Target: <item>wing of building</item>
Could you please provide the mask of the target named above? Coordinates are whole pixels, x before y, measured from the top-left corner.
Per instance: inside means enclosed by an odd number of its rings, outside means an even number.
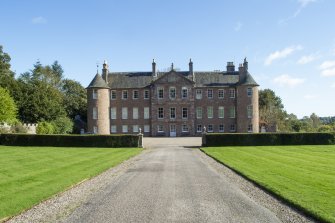
[[[101,77],[98,72],[87,88],[88,112],[88,131],[100,134],[120,134],[124,133],[135,134],[142,130],[145,136],[196,136],[201,134],[204,129],[208,132],[259,132],[258,85],[248,71],[248,63],[245,58],[244,64],[240,64],[237,71],[233,62],[227,62],[227,71],[201,72],[193,72],[193,63],[190,59],[188,71],[177,71],[171,66],[170,72],[157,72],[155,60],[152,64],[152,72],[109,72],[108,65],[104,62]]]

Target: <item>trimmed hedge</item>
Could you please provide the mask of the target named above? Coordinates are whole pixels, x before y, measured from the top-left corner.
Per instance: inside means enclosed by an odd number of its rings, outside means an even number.
[[[22,134],[0,134],[0,145],[15,146],[41,146],[64,147],[110,147],[114,148],[121,147],[138,147],[139,136],[135,135],[44,135]]]
[[[212,146],[258,146],[281,145],[331,145],[335,144],[335,133],[257,133],[253,134],[247,133],[227,133],[219,134],[212,133],[202,136],[206,138],[203,140],[203,146],[211,147]]]

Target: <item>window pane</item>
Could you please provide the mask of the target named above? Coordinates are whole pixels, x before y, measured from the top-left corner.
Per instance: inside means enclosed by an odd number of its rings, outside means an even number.
[[[213,118],[213,107],[209,106],[211,107],[207,107],[207,112],[208,118]]]
[[[133,119],[138,119],[138,109],[139,108],[135,107],[133,109]]]

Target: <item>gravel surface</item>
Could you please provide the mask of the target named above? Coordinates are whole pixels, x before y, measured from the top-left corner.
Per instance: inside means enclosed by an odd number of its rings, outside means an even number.
[[[150,149],[146,150],[141,154],[115,167],[92,179],[79,184],[69,190],[46,201],[10,220],[9,222],[312,222],[295,211],[275,199],[232,171],[193,147],[201,144],[201,138],[145,138],[144,143],[145,147]]]

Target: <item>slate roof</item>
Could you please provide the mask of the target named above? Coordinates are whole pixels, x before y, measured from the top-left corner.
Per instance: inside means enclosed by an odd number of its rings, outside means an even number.
[[[229,86],[244,85],[259,86],[248,72],[246,79],[244,83],[239,83],[239,74],[238,70],[233,72],[194,72],[195,78],[195,87],[218,86]],[[150,86],[152,83],[152,72],[113,72],[108,74],[108,82],[109,88],[115,89],[122,88],[142,88]],[[89,86],[90,87],[94,87],[107,88],[108,86],[101,77],[98,73]],[[181,75],[187,77],[189,73],[188,71],[173,71]],[[158,78],[164,75],[169,72],[160,72],[157,74]]]
[[[110,88],[107,84],[102,78],[100,74],[97,73],[96,75],[87,88]]]

